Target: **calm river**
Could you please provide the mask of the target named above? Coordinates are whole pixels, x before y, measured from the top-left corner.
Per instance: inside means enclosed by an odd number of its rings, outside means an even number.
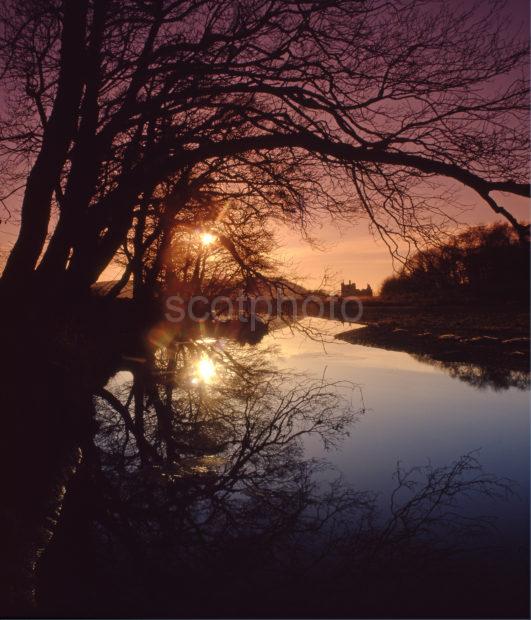
[[[297,327],[272,330],[258,344],[239,326],[196,327],[194,334],[165,324],[154,327],[139,346],[119,355],[101,381],[80,390],[73,376],[68,383],[42,381],[49,410],[63,407],[66,418],[81,408],[91,412],[93,422],[76,435],[76,467],[65,469],[66,494],[54,493],[61,515],[37,568],[37,601],[41,614],[52,616],[133,617],[525,617],[528,610],[529,560],[529,455],[528,374],[463,365],[435,363],[403,353],[356,345],[335,339],[334,335],[356,326],[321,320],[308,320]]]
[[[327,335],[321,340],[298,331],[285,328],[274,332],[263,340],[263,346],[276,345],[279,351],[279,362],[283,367],[307,373],[314,377],[355,384],[351,396],[355,405],[366,410],[351,426],[349,436],[341,442],[337,449],[323,452],[318,441],[306,441],[306,448],[310,455],[324,456],[336,466],[348,482],[357,488],[369,489],[380,492],[383,506],[395,485],[393,475],[398,460],[407,468],[431,462],[434,466],[449,464],[463,455],[474,451],[484,470],[516,483],[514,496],[503,502],[482,502],[482,510],[499,517],[498,526],[507,536],[526,537],[529,527],[530,439],[529,392],[524,383],[518,387],[501,387],[486,380],[475,386],[459,376],[455,369],[466,372],[465,378],[478,376],[480,369],[455,365],[446,368],[419,361],[409,354],[358,345],[334,339],[333,335],[356,327],[313,318],[302,324]]]

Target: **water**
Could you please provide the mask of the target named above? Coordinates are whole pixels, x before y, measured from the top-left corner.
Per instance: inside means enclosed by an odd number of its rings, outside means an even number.
[[[429,460],[435,464],[449,463],[465,453],[476,451],[484,469],[516,482],[520,499],[497,508],[510,522],[507,527],[527,529],[529,499],[530,445],[529,392],[515,387],[500,390],[488,385],[478,388],[451,376],[446,370],[416,360],[410,354],[351,344],[334,338],[334,334],[356,327],[312,319],[307,324],[326,336],[323,341],[286,328],[274,332],[263,341],[264,346],[275,344],[279,349],[279,365],[306,373],[316,378],[324,377],[328,380],[353,382],[359,389],[352,394],[355,405],[366,408],[366,412],[350,429],[350,434],[336,451],[323,453],[317,441],[308,442],[308,453],[317,456],[325,456],[339,468],[349,482],[359,488],[369,488],[388,494],[394,483],[391,475],[398,460],[409,466],[424,464]]]
[[[33,475],[33,463],[25,463],[24,474],[48,509],[52,489],[54,506],[62,505],[53,536],[38,564],[38,605],[44,616],[87,615],[202,617],[338,617],[516,616],[525,614],[528,596],[529,438],[527,378],[455,364],[428,363],[407,354],[350,344],[333,337],[351,326],[314,319],[291,329],[275,329],[258,343],[229,328],[229,334],[207,333],[186,338],[162,324],[148,333],[149,346],[120,355],[99,376],[75,383],[79,370],[65,380],[60,369],[41,370],[39,387],[27,404],[27,413],[57,412],[58,424],[43,426],[46,443],[33,436],[42,479]],[[61,431],[74,412],[93,411],[95,423]],[[46,451],[55,443],[64,454],[51,463]],[[57,493],[56,476],[65,484],[66,494]]]

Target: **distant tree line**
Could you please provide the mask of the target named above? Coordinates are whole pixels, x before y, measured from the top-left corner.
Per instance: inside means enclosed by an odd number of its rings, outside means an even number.
[[[496,223],[491,225],[471,227],[444,244],[421,251],[408,260],[396,276],[387,278],[382,285],[381,292],[382,297],[394,298],[453,299],[458,297],[463,299],[518,300],[527,300],[529,295],[529,275],[530,243],[520,239],[513,228],[506,224]]]

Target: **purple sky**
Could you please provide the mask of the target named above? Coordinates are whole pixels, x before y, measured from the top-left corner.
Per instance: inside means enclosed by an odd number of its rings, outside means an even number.
[[[388,251],[382,242],[374,239],[369,233],[366,221],[349,226],[342,223],[340,229],[327,222],[312,230],[313,235],[319,240],[322,247],[318,250],[303,242],[295,231],[281,228],[278,232],[282,247],[277,254],[303,282],[310,287],[319,285],[326,270],[333,275],[330,288],[338,288],[341,279],[352,280],[359,284],[364,285],[369,282],[374,288],[378,288],[384,278],[392,273],[393,267]],[[465,224],[488,223],[499,219],[473,192],[463,191],[459,197],[461,202],[466,203],[470,209],[459,218]],[[507,0],[506,9],[515,31],[525,35],[529,33],[530,15],[529,0]],[[0,212],[0,261],[3,255],[16,239],[16,222],[4,223],[5,214]],[[529,200],[512,197],[503,199],[502,204],[510,208],[519,219],[529,220]],[[102,279],[112,279],[119,276],[120,270],[112,266],[104,272]],[[9,200],[9,207],[15,214],[17,210],[17,200]],[[463,2],[469,2],[473,0],[459,0],[460,6]]]

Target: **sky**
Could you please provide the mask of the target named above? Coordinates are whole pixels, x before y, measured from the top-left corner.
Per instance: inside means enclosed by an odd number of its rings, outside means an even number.
[[[328,271],[331,277],[330,290],[339,289],[341,281],[351,280],[363,288],[369,282],[374,289],[378,289],[385,278],[394,273],[393,261],[385,245],[370,234],[367,223],[362,221],[349,227],[342,222],[340,229],[334,226],[326,225],[319,230],[311,231],[325,246],[324,250],[313,249],[310,245],[302,241],[298,233],[287,228],[280,228],[277,233],[284,247],[277,254],[289,266],[294,265],[298,275],[309,288],[319,286],[324,273]],[[452,184],[450,188],[458,190],[457,200],[467,206],[467,211],[459,216],[459,220],[464,225],[487,224],[501,219],[476,194],[468,190],[460,190],[459,184]],[[530,0],[506,0],[506,8],[515,29],[530,29]],[[499,195],[496,198],[520,220],[531,220],[529,199]]]
[[[394,265],[387,247],[370,233],[367,220],[362,220],[349,226],[342,221],[340,226],[325,221],[319,228],[311,229],[312,236],[318,243],[314,245],[303,240],[298,230],[284,226],[277,226],[276,234],[280,247],[272,254],[280,263],[282,272],[291,280],[299,283],[309,289],[320,288],[326,275],[325,290],[333,293],[339,291],[341,282],[350,280],[363,289],[368,283],[376,292],[385,278],[393,274],[395,269],[400,267],[399,262]],[[462,226],[492,223],[501,219],[490,208],[470,191],[466,190],[461,192],[461,198],[469,209],[459,217]],[[519,220],[530,220],[529,200],[511,196],[499,201],[502,205],[507,206]],[[100,280],[105,281],[117,279],[121,276],[122,266],[110,265],[103,273]]]
[[[342,222],[340,227],[329,224],[313,231],[313,236],[319,240],[321,247],[316,248],[302,240],[299,233],[286,227],[279,227],[277,233],[282,247],[275,254],[291,272],[296,273],[296,279],[309,288],[319,287],[324,275],[328,273],[327,291],[336,292],[341,282],[350,280],[363,289],[368,282],[374,290],[378,290],[384,279],[394,273],[394,269],[400,267],[399,262],[394,265],[388,249],[380,239],[377,239],[370,233],[366,219],[349,226]],[[469,190],[459,190],[459,185],[455,184],[460,202],[466,205],[467,210],[458,216],[460,224],[457,230],[468,225],[486,224],[502,220],[482,200]],[[500,195],[496,196],[502,205],[506,207],[520,220],[530,221],[530,199]]]
[[[349,225],[342,222],[340,226],[335,226],[328,221],[309,231],[319,243],[319,249],[302,240],[298,231],[285,227],[278,227],[277,234],[281,247],[274,255],[284,266],[284,271],[290,274],[291,278],[310,288],[316,288],[321,284],[325,273],[328,274],[327,289],[333,292],[339,289],[341,281],[351,280],[363,288],[369,283],[376,291],[386,277],[393,274],[393,262],[388,250],[381,240],[375,239],[369,231],[367,222],[362,220]],[[458,218],[464,224],[474,224],[489,223],[499,219],[482,200],[470,191],[466,190],[457,195],[460,202],[466,204],[469,210]],[[529,28],[530,18],[529,0],[507,0],[507,8],[511,15],[514,26],[518,28]],[[0,267],[8,250],[15,241],[17,229],[15,222],[16,217],[6,224],[4,220],[4,214],[0,212]],[[530,221],[529,200],[515,197],[505,197],[500,201],[503,206],[508,207],[518,219]],[[108,280],[118,278],[122,268],[111,264],[105,271],[100,279]],[[17,203],[11,199],[9,206],[13,212],[17,213]],[[455,184],[451,189],[460,189]]]

